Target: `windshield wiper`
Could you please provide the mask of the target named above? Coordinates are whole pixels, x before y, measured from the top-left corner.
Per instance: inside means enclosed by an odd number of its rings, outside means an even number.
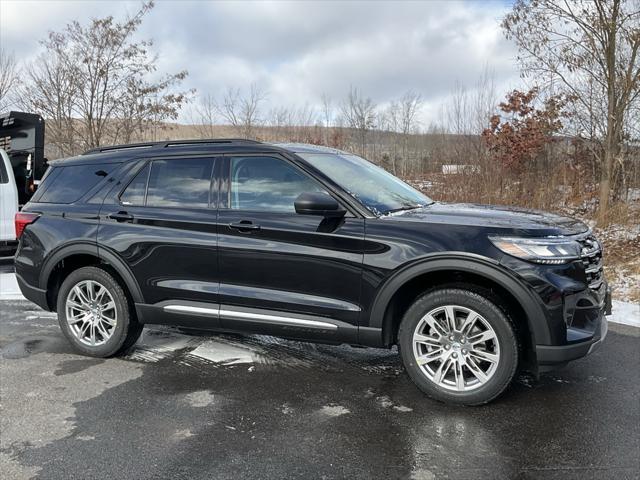
[[[382,215],[387,215],[398,212],[416,209],[426,206],[426,204],[414,204],[410,205],[405,205],[401,207],[385,211]]]

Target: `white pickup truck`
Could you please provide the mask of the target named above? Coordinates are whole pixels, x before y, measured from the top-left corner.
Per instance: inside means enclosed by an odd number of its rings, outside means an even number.
[[[16,240],[14,222],[15,215],[18,211],[18,192],[10,159],[4,150],[0,148],[0,255],[4,255],[4,250],[11,249],[15,244]]]

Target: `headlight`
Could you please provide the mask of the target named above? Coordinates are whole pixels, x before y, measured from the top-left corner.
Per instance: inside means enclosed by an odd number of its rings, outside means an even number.
[[[491,242],[500,250],[510,255],[526,260],[543,264],[563,264],[576,259],[580,257],[580,244],[576,241],[564,238],[533,238],[511,237],[490,237]]]

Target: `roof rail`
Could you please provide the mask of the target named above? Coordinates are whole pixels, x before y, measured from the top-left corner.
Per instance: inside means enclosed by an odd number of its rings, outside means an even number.
[[[237,138],[224,138],[222,139],[210,139],[188,140],[178,140],[165,142],[163,146],[164,148],[171,147],[188,145],[209,144],[219,144],[238,143],[242,143],[261,144],[262,142],[254,140]]]
[[[86,151],[81,155],[86,155],[104,152],[111,151],[128,149],[147,148],[151,148],[156,146],[159,144],[156,142],[150,143],[143,143],[123,145],[117,145],[101,147],[97,147]]]
[[[164,148],[182,146],[195,145],[218,144],[244,143],[257,144],[261,144],[262,142],[248,139],[230,138],[228,139],[209,139],[187,140],[178,140],[130,144],[98,147],[86,151],[81,155],[86,155],[105,152],[131,149],[154,148]]]

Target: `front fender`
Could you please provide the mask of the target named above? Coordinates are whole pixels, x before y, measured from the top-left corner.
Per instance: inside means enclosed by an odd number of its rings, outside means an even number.
[[[494,260],[480,255],[458,252],[443,254],[439,253],[426,256],[402,267],[392,274],[381,287],[373,303],[369,326],[369,332],[377,331],[385,339],[384,324],[386,309],[396,292],[409,281],[421,275],[433,273],[440,271],[458,271],[475,274],[499,285],[511,294],[522,307],[527,316],[527,322],[532,338],[532,345],[541,344],[549,344],[551,339],[548,317],[540,301],[532,291],[520,280]]]

